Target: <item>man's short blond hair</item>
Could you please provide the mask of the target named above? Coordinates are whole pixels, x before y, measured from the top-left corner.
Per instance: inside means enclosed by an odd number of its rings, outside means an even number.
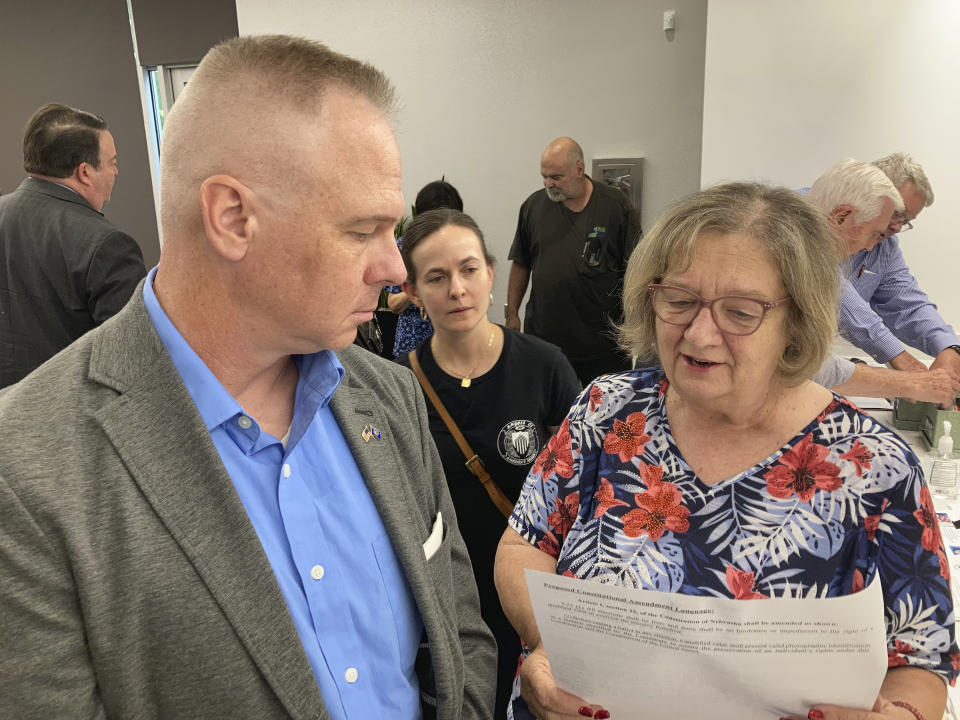
[[[730,183],[712,187],[684,198],[663,214],[632,254],[625,274],[623,295],[624,321],[619,330],[621,346],[629,353],[649,362],[658,362],[654,314],[648,286],[661,281],[668,272],[684,272],[692,263],[698,242],[706,235],[742,233],[756,240],[769,254],[779,271],[781,280],[791,300],[787,305],[785,332],[789,342],[778,364],[777,373],[785,383],[794,385],[813,377],[829,350],[836,329],[839,283],[837,270],[839,258],[835,237],[824,215],[793,190],[750,183]],[[739,271],[731,266],[728,271],[735,276]]]
[[[198,232],[201,223],[197,192],[204,179],[223,172],[243,181],[261,179],[281,168],[295,168],[296,152],[284,135],[294,124],[318,120],[325,94],[334,88],[360,96],[388,116],[394,111],[394,89],[384,74],[369,64],[337,53],[318,41],[282,35],[236,37],[214,46],[205,56],[169,114],[164,127],[161,149],[161,223],[165,235]]]

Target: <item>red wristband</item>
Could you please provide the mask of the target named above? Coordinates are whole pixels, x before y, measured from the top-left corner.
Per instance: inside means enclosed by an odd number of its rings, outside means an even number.
[[[902,701],[895,700],[890,702],[892,705],[903,708],[912,713],[917,720],[926,720],[926,719],[919,710],[912,705],[906,702]]]

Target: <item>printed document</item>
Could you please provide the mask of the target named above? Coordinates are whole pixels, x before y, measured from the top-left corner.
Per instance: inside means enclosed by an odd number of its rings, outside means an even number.
[[[887,670],[886,634],[881,586],[878,580],[854,595],[828,598],[791,597],[747,600],[693,596],[625,588],[529,570],[526,579],[541,638],[558,686],[606,708],[616,720],[632,718],[710,718],[714,720],[768,720],[788,715],[806,716],[813,705],[827,703],[869,710],[873,706]]]

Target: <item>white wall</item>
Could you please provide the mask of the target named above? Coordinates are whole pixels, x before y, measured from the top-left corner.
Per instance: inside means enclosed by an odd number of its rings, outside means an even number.
[[[646,228],[667,203],[699,187],[706,0],[672,0],[667,4],[641,0],[609,0],[587,3],[570,0],[324,0],[236,0],[240,34],[274,32],[296,34],[321,40],[336,50],[370,62],[386,72],[396,84],[403,106],[396,126],[404,162],[404,190],[408,206],[422,185],[443,175],[461,191],[466,211],[476,218],[500,264],[494,291],[496,302],[490,318],[500,321],[506,296],[507,256],[521,202],[540,185],[539,156],[552,138],[568,134],[582,143],[589,167],[591,157],[645,156],[642,217]],[[677,10],[677,28],[670,38],[662,30],[662,12],[669,7]]]
[[[805,0],[801,2],[757,0],[719,0],[709,3],[704,106],[702,181],[704,187],[724,179],[762,179],[792,187],[807,185],[842,156],[869,161],[895,151],[907,151],[923,165],[935,189],[936,203],[923,212],[914,230],[903,237],[902,250],[920,283],[954,327],[960,331],[960,292],[956,278],[960,269],[960,125],[960,4],[954,0]]]

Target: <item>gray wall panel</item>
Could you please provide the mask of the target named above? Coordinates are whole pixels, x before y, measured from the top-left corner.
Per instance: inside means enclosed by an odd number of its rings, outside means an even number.
[[[111,201],[104,207],[105,216],[140,242],[148,268],[155,263],[159,255],[159,243],[139,88],[139,76],[134,57],[125,0],[86,0],[79,2],[48,0],[0,0],[0,96],[4,105],[0,117],[0,192],[12,192],[25,176],[22,166],[22,141],[24,124],[36,108],[48,102],[62,102],[103,116],[116,140],[120,171]]]

